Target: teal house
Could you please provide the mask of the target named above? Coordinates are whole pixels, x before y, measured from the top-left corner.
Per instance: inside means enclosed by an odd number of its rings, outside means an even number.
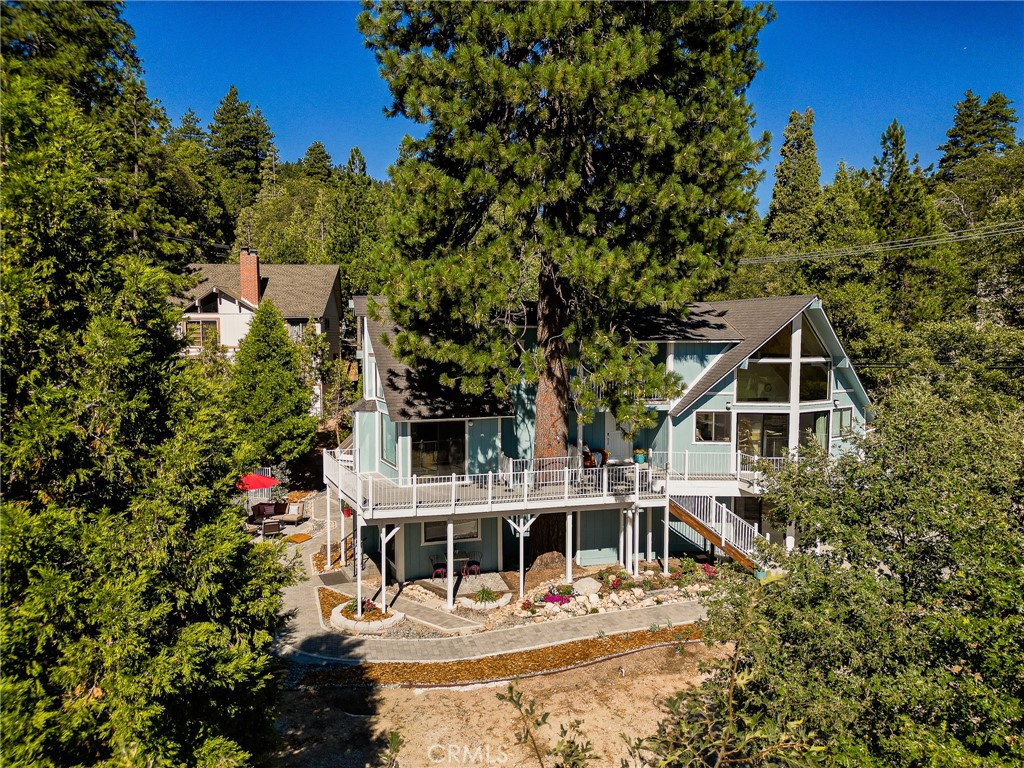
[[[484,571],[519,569],[522,582],[524,543],[534,519],[550,513],[565,518],[566,581],[572,580],[571,565],[616,564],[636,574],[641,561],[667,563],[667,555],[702,552],[730,557],[751,566],[758,536],[793,545],[793,531],[769,528],[759,488],[759,476],[766,463],[787,461],[803,441],[815,441],[835,454],[846,449],[849,437],[865,428],[868,397],[816,296],[795,296],[693,304],[685,315],[639,317],[625,324],[633,338],[656,345],[656,359],[686,384],[681,397],[647,401],[656,423],[627,441],[609,413],[599,412],[571,422],[565,457],[533,459],[533,396],[525,389],[509,402],[463,396],[441,386],[435,371],[411,368],[395,358],[382,340],[394,331],[382,306],[370,313],[368,297],[354,299],[363,395],[353,407],[352,445],[323,453],[323,475],[329,491],[350,511],[356,576],[359,584],[364,553],[379,561],[384,584],[438,576],[446,580],[449,606],[453,604],[455,575],[470,564]],[[598,460],[584,461],[583,444]]]

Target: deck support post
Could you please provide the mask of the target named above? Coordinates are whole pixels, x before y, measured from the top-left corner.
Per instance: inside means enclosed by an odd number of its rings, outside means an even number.
[[[535,515],[526,515],[524,521],[519,523],[520,517],[514,518],[504,518],[516,533],[519,539],[519,596],[521,600],[524,597],[525,591],[525,550],[524,541],[526,533],[538,517]]]
[[[573,533],[573,512],[567,511],[565,515],[565,539],[566,543],[565,556],[565,583],[571,585],[573,581],[572,564],[573,566],[572,555]]]
[[[646,510],[646,558],[648,562],[652,562],[654,559],[653,534],[653,519],[652,508],[648,507]]]
[[[401,529],[401,525],[394,525],[389,532],[386,525],[381,525],[381,563],[380,567],[381,573],[381,578],[380,609],[382,614],[387,614],[386,587],[386,576],[387,560],[386,553],[387,545]]]
[[[331,493],[330,484],[327,484],[326,497],[326,550],[327,556],[324,568],[325,572],[329,570],[332,563],[331,551]],[[342,557],[344,554],[344,545],[342,545]]]
[[[363,606],[362,571],[362,537],[361,533],[363,524],[362,515],[359,511],[356,511],[355,545],[356,589],[357,593],[356,597],[357,605],[357,618],[362,618]]]
[[[785,546],[787,551],[792,551],[795,546],[795,523],[788,523],[786,528],[785,539]]]
[[[633,576],[639,576],[639,571],[640,555],[641,551],[640,544],[640,508],[635,506],[634,509],[633,537],[634,535],[633,546]]]
[[[624,533],[623,526],[623,513],[620,509],[620,513],[618,516],[618,558],[620,567],[625,567]]]
[[[450,611],[454,610],[454,576],[453,572],[454,568],[454,521],[453,517],[449,517],[446,524],[446,607]]]
[[[663,563],[663,576],[669,577],[669,542],[670,534],[669,507],[667,504],[664,509],[663,530],[663,551],[662,555]]]
[[[634,514],[633,509],[629,509],[626,513],[624,542],[626,546],[625,548],[624,567],[629,574],[633,574],[633,565],[632,561],[633,549],[633,538]]]
[[[497,569],[499,573],[504,572],[503,551],[504,549],[503,544],[504,531],[503,526],[504,518],[500,516],[497,520]]]

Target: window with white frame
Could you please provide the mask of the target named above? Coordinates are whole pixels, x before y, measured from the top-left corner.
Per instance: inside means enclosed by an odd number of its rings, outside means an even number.
[[[219,337],[217,320],[187,320],[184,324],[184,336],[189,347],[201,347],[207,343],[217,344]]]
[[[453,541],[480,540],[479,518],[474,520],[456,521],[453,526]],[[423,544],[447,542],[447,521],[423,522]]]
[[[380,425],[380,455],[382,460],[394,468],[397,463],[397,439],[396,426],[387,413],[379,413]]]
[[[839,438],[850,437],[853,433],[853,408],[835,409],[832,425],[832,438]]]
[[[731,441],[732,425],[731,412],[698,412],[696,416],[695,433],[695,442],[712,442],[727,443]]]

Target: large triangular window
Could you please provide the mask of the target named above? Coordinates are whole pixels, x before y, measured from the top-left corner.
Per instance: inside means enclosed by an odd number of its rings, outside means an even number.
[[[804,315],[802,324],[801,343],[801,357],[806,358],[826,358],[830,356],[824,345],[814,329],[808,317]]]

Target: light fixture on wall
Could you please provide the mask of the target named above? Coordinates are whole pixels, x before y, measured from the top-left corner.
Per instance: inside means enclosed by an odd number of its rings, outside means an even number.
[[[731,401],[726,401],[724,407],[726,411],[731,411],[732,403]]]
[[[839,400],[835,399],[837,400],[833,400],[833,404],[835,409],[839,409],[840,408],[840,404]]]

